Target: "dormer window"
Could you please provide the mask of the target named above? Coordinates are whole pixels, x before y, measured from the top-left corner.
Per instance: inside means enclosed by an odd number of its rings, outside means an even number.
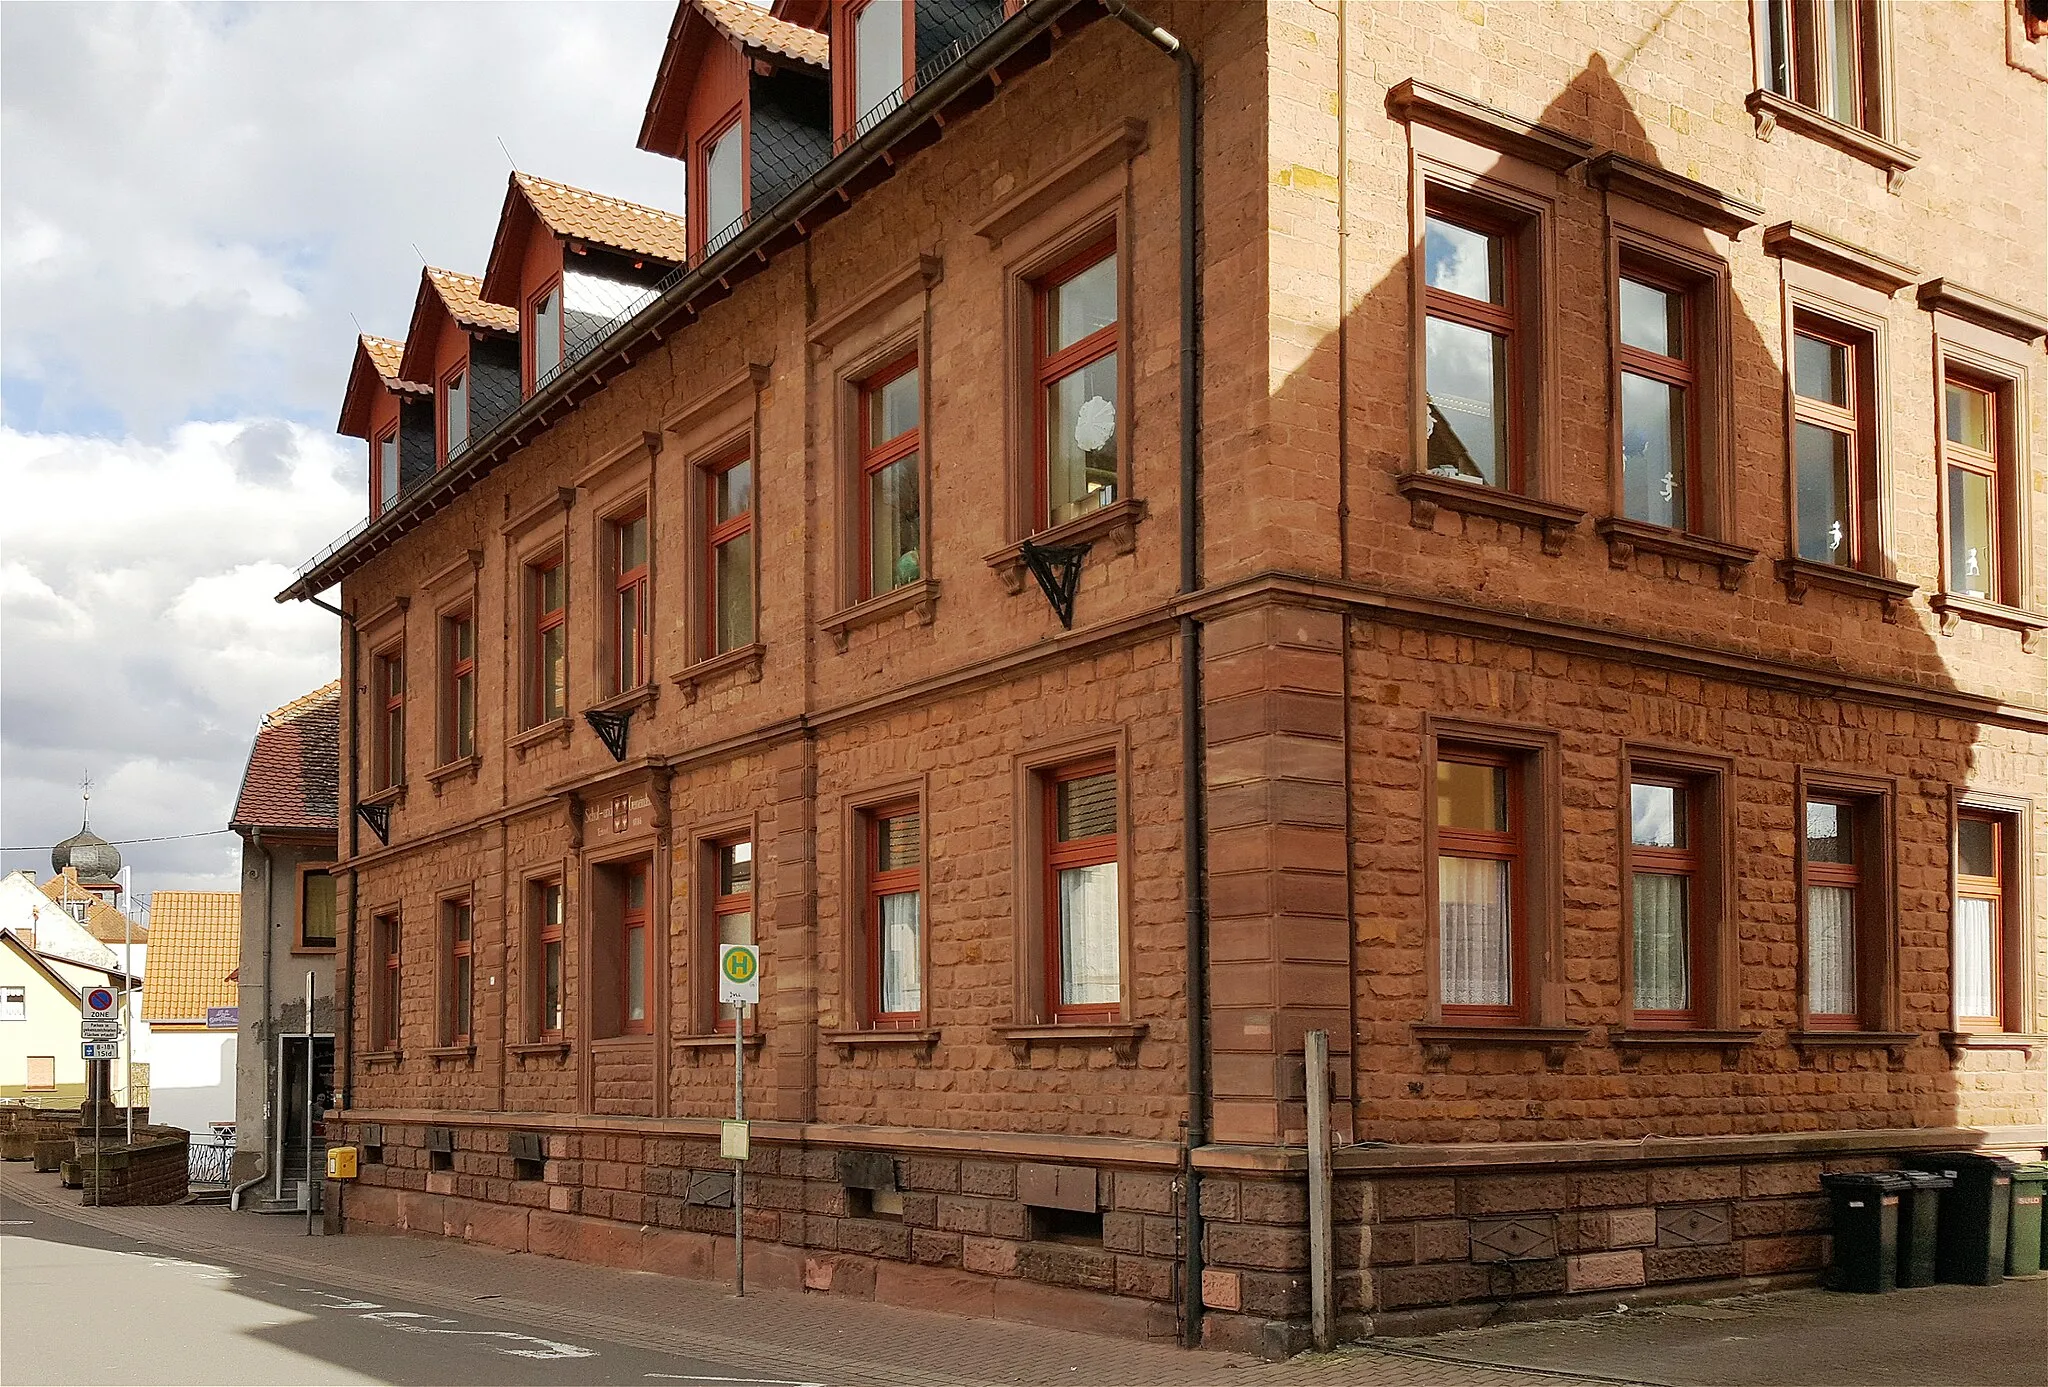
[[[904,0],[869,0],[852,14],[853,64],[853,106],[847,125],[854,138],[864,132],[862,126],[894,109],[903,99],[907,61],[907,30]]]
[[[443,413],[444,461],[457,455],[468,444],[470,415],[467,370],[458,369],[445,379],[443,394]]]
[[[704,215],[702,232],[705,252],[714,250],[747,210],[743,162],[744,144],[744,121],[737,112],[724,127],[704,142],[701,173]]]
[[[373,446],[376,467],[378,506],[379,513],[394,504],[399,494],[401,477],[398,427],[395,425],[377,437]]]
[[[545,383],[561,364],[563,347],[562,318],[563,285],[558,281],[541,293],[533,304],[525,333],[532,344],[532,376],[535,389]]]

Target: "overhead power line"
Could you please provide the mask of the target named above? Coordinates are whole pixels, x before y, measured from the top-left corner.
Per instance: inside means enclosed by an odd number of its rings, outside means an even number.
[[[225,828],[199,832],[122,840],[110,840],[110,845],[119,846],[191,839],[234,832],[234,830]],[[0,847],[0,852],[15,852],[48,851],[56,845],[38,845]]]

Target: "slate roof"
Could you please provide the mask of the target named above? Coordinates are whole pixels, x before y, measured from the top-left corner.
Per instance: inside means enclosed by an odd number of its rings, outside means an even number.
[[[680,215],[543,179],[526,173],[515,173],[512,178],[543,223],[558,235],[677,265],[688,259],[685,221]]]
[[[460,326],[515,334],[520,326],[517,308],[488,302],[482,296],[482,281],[477,277],[429,266],[425,272],[450,314]]]
[[[151,904],[152,935],[143,991],[141,1019],[150,1023],[203,1021],[209,1007],[238,1006],[238,986],[227,979],[239,968],[240,894],[231,892],[160,891],[153,892]]]
[[[775,17],[745,0],[689,0],[721,33],[743,46],[814,65],[822,69],[829,67],[829,40],[825,34]]]
[[[255,828],[338,833],[340,680],[336,680],[266,714],[253,744],[230,826],[239,830]]]
[[[148,943],[148,928],[140,923],[133,923],[119,910],[109,905],[99,896],[85,888],[78,880],[75,869],[67,868],[64,872],[41,884],[40,888],[45,895],[61,905],[68,901],[85,900],[87,905],[84,927],[91,936],[102,943],[124,943],[130,939],[137,944]]]

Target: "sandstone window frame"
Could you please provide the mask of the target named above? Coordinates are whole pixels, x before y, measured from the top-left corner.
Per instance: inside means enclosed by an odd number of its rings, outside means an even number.
[[[369,1015],[370,1053],[397,1056],[402,1036],[403,982],[403,943],[402,910],[393,905],[371,912],[372,951],[365,961],[374,970],[371,982]]]
[[[1685,748],[1631,742],[1624,746],[1619,771],[1618,838],[1621,848],[1619,937],[1621,968],[1623,1038],[1636,1044],[1691,1034],[1734,1040],[1739,1019],[1739,958],[1732,828],[1737,776],[1732,759]],[[1638,870],[1657,870],[1683,867],[1687,879],[1690,980],[1689,1006],[1678,1012],[1648,1012],[1638,1007],[1635,983],[1635,877]],[[1688,822],[1687,862],[1640,849],[1633,840],[1632,788],[1639,783],[1676,787],[1684,797]]]
[[[667,527],[657,527],[654,564],[661,566],[662,542],[681,549],[669,554],[682,578],[668,629],[684,663],[667,677],[682,691],[686,703],[694,704],[705,683],[734,669],[753,682],[761,680],[766,650],[761,627],[763,505],[775,496],[764,475],[759,397],[771,377],[769,366],[754,362],[717,383],[663,421],[658,435],[663,453],[673,449],[681,458],[674,474],[682,488],[680,534],[664,538]],[[706,655],[714,642],[708,620],[713,593],[707,578],[712,557],[706,542],[712,526],[707,468],[740,455],[749,459],[753,468],[753,561],[752,568],[754,640],[729,651]]]
[[[841,859],[840,1026],[825,1038],[849,1056],[855,1047],[907,1045],[924,1051],[937,1039],[930,1022],[932,1004],[930,879],[928,871],[931,835],[929,786],[925,777],[918,775],[865,789],[844,799],[838,819]],[[879,982],[874,943],[879,924],[878,897],[888,893],[889,881],[876,882],[876,826],[883,820],[909,812],[919,816],[919,861],[917,866],[919,1010],[892,1017],[877,1013]]]
[[[1409,457],[1394,484],[1410,504],[1412,526],[1432,530],[1439,509],[1482,515],[1536,530],[1545,554],[1558,555],[1587,512],[1566,502],[1558,400],[1556,239],[1560,208],[1573,193],[1566,175],[1589,157],[1593,147],[1584,141],[1430,84],[1408,78],[1389,91],[1388,110],[1407,126],[1409,190]],[[1484,216],[1511,234],[1519,346],[1510,368],[1515,384],[1511,431],[1513,490],[1430,473],[1427,359],[1430,292],[1426,279],[1427,226],[1433,210]]]
[[[1953,634],[1964,621],[2017,630],[2024,650],[2034,652],[2048,624],[2039,587],[2037,509],[2031,488],[2023,483],[2032,470],[2030,389],[2035,373],[2026,353],[2006,334],[1969,322],[1937,306],[1933,315],[1934,375],[1936,390],[1936,490],[1940,580],[1928,600],[1945,634]],[[1947,425],[1947,387],[1951,380],[1991,394],[1998,417],[1990,458],[1997,542],[2002,550],[1992,597],[1978,598],[1957,589],[1951,569],[1949,469],[1953,464]]]
[[[475,745],[481,710],[483,668],[478,641],[480,632],[482,549],[468,549],[425,580],[420,589],[432,612],[433,667],[429,702],[433,713],[432,767],[425,776],[438,796],[450,781],[465,776],[473,780],[481,760]],[[463,693],[460,683],[462,665],[467,664],[469,735],[467,748],[462,748],[458,736]],[[470,657],[460,660],[451,621],[464,617],[470,622]]]
[[[2033,1035],[2041,1022],[2033,961],[2039,955],[2042,927],[2038,919],[2040,891],[2034,871],[2036,826],[2035,807],[2030,797],[1974,787],[1958,787],[1951,790],[1949,807],[1951,932],[1951,1029],[1943,1039],[1953,1048],[1998,1047],[2001,1037]],[[1996,1017],[1967,1017],[1961,1014],[1955,973],[1960,925],[1958,902],[1970,892],[1970,875],[1964,871],[1961,837],[1963,821],[1973,818],[1993,824],[1999,856],[1998,909],[1994,917]]]
[[[371,657],[371,778],[372,789],[379,793],[402,790],[405,784],[405,741],[406,655],[403,633],[373,651]]]
[[[922,626],[934,621],[940,586],[933,546],[932,317],[935,292],[944,275],[940,257],[922,253],[897,268],[846,305],[820,317],[809,333],[810,356],[826,406],[818,414],[820,454],[831,459],[835,609],[819,623],[839,653],[849,647],[852,631],[913,611]],[[914,354],[919,378],[917,469],[920,509],[920,574],[916,580],[875,595],[864,580],[867,563],[864,534],[868,504],[863,457],[862,392],[882,371]]]
[[[440,895],[436,903],[437,925],[437,1049],[445,1053],[460,1052],[464,1057],[474,1052],[477,944],[474,890],[466,888]]]
[[[1584,1030],[1564,1025],[1563,951],[1561,742],[1556,731],[1501,722],[1482,722],[1430,716],[1424,731],[1421,792],[1424,930],[1427,997],[1424,1018],[1415,1031],[1426,1046],[1492,1038],[1556,1047],[1580,1038]],[[1520,872],[1513,899],[1521,914],[1511,957],[1511,983],[1520,978],[1507,1007],[1477,1009],[1443,1003],[1438,861],[1440,856],[1437,793],[1440,763],[1474,755],[1509,769]]]
[[[593,688],[600,696],[591,710],[626,712],[656,699],[656,664],[662,609],[660,581],[667,570],[661,556],[662,539],[658,459],[665,444],[665,435],[650,429],[634,435],[605,454],[575,477],[574,486],[590,517],[587,534],[591,557],[592,591],[599,595],[590,657]],[[618,568],[619,526],[637,516],[645,518],[642,575],[638,581],[639,641],[638,679],[622,684],[620,660],[621,574]]]
[[[762,948],[758,820],[749,814],[704,826],[695,832],[692,915],[697,927],[697,944],[692,950],[692,1036],[731,1037],[735,1028],[729,1005],[717,1002],[718,967],[724,919],[745,912],[750,918],[747,939],[731,942],[750,942]],[[742,844],[748,849],[748,883],[745,892],[726,892],[726,854]],[[745,1036],[750,1042],[762,1034],[761,1010],[756,1005]]]
[[[1120,1063],[1134,1063],[1133,1047],[1147,1028],[1133,1019],[1133,981],[1137,975],[1132,915],[1134,897],[1129,732],[1122,726],[1098,728],[1029,749],[1013,758],[1013,886],[1014,916],[1013,1025],[997,1029],[1017,1049],[1027,1050],[1034,1045],[1095,1042],[1114,1046]],[[1116,1005],[1064,1008],[1057,1003],[1058,941],[1050,797],[1057,780],[1081,768],[1106,769],[1115,776],[1115,802],[1118,824],[1113,856],[1117,869],[1119,996]]]
[[[576,688],[571,641],[578,627],[571,607],[577,594],[572,567],[572,530],[577,490],[563,485],[548,492],[500,528],[505,542],[504,599],[515,636],[503,658],[510,661],[502,695],[506,725],[515,730],[506,743],[522,761],[543,742],[568,740],[571,726],[569,713]],[[546,654],[541,638],[539,572],[558,564],[563,576],[561,616],[563,689],[560,715],[542,719],[542,669]]]
[[[1745,104],[1755,119],[1757,137],[1770,141],[1780,125],[1885,171],[1889,191],[1898,192],[1902,177],[1920,161],[1917,152],[1897,143],[1890,5],[1887,0],[1751,0],[1753,85]],[[1851,21],[1855,56],[1846,69],[1853,81],[1852,110],[1845,111],[1821,92],[1821,73],[1832,65],[1840,35],[1831,32],[1826,18],[1844,15]]]
[[[296,955],[333,956],[338,948],[337,879],[333,876],[334,861],[300,863],[296,869],[294,927],[291,952]],[[328,933],[324,941],[308,932],[309,917],[313,912],[309,904],[309,883],[318,877],[330,882],[326,906]]]
[[[700,534],[703,604],[699,613],[701,640],[696,652],[700,662],[732,655],[759,643],[759,529],[757,524],[759,459],[750,442],[737,444],[692,465],[704,521]],[[722,631],[728,585],[744,580],[744,601],[734,606],[744,608],[747,623],[745,633]],[[721,561],[726,551],[744,543],[746,556],[745,568],[737,574],[722,574]],[[744,507],[735,500],[721,506],[729,478],[744,469],[746,478]],[[720,515],[721,508],[729,508],[730,514]]]
[[[540,553],[522,558],[520,569],[522,628],[522,729],[535,732],[568,721],[571,682],[568,657],[570,594],[568,553],[565,546],[544,548]],[[556,680],[549,671],[551,635],[559,642],[560,679]],[[559,596],[550,596],[549,577],[554,574],[559,584]]]
[[[1146,509],[1134,476],[1134,440],[1140,421],[1135,418],[1132,364],[1136,325],[1142,318],[1133,235],[1137,159],[1148,148],[1144,122],[1128,119],[1113,126],[989,211],[972,229],[996,256],[1002,278],[1002,367],[1004,418],[1003,527],[1000,546],[983,557],[1011,595],[1023,592],[1027,579],[1022,543],[1058,546],[1104,542],[1113,555],[1130,554]],[[1114,246],[1119,317],[1116,326],[1116,500],[1057,526],[1043,526],[1037,517],[1042,424],[1038,393],[1040,282],[1090,248],[1105,244]]]
[[[1677,175],[1608,153],[1594,160],[1591,178],[1604,190],[1607,219],[1610,492],[1607,515],[1595,524],[1615,568],[1631,568],[1638,551],[1713,568],[1723,589],[1738,589],[1758,551],[1739,541],[1735,451],[1731,242],[1755,223],[1758,209]],[[1690,495],[1684,527],[1665,526],[1631,515],[1627,499],[1624,375],[1633,352],[1623,341],[1622,280],[1631,278],[1682,296],[1686,321],[1689,471]]]
[[[477,702],[476,611],[473,601],[465,600],[436,614],[439,650],[437,690],[438,769],[465,763],[476,755],[475,743]],[[467,632],[466,651],[463,635]]]
[[[566,875],[557,870],[525,877],[522,887],[525,951],[521,973],[526,1014],[521,1020],[526,1044],[560,1043],[565,1040],[569,982]],[[550,952],[554,969],[552,1007],[549,996]]]
[[[586,872],[584,946],[581,951],[589,984],[582,989],[589,1018],[587,1032],[595,1041],[636,1045],[650,1043],[657,1032],[657,997],[666,990],[656,985],[666,952],[661,946],[665,925],[657,888],[654,849],[649,843],[636,843],[588,863]],[[632,952],[636,941],[640,947],[641,987],[635,996],[632,973]],[[643,902],[638,908],[629,905],[635,876],[642,884]],[[633,1016],[636,1000],[640,1016]]]
[[[1797,772],[1794,833],[1799,969],[1795,1044],[1897,1043],[1898,927],[1896,904],[1896,782],[1889,778],[1803,768]],[[1812,889],[1832,886],[1853,889],[1853,1012],[1817,1013],[1812,1006],[1814,985]],[[1851,812],[1853,872],[1840,870],[1840,864],[1809,862],[1809,805],[1825,802],[1845,807]]]
[[[607,600],[606,618],[600,625],[600,662],[607,701],[630,695],[648,686],[652,669],[653,519],[648,497],[643,492],[634,494],[597,517],[598,563]],[[626,547],[634,525],[640,526],[640,559],[628,569]]]

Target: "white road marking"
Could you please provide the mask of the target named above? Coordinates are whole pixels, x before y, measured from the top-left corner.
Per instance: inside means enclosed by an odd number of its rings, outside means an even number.
[[[328,1298],[335,1303],[318,1307],[324,1309],[362,1311],[379,1310],[383,1308],[379,1303],[362,1300],[353,1300],[335,1293],[309,1288],[298,1288],[301,1293]]]
[[[302,1294],[324,1298],[334,1303],[317,1305],[315,1309],[353,1312],[359,1319],[414,1333],[470,1337],[495,1341],[485,1346],[505,1354],[533,1360],[554,1360],[599,1357],[598,1351],[509,1330],[443,1328],[459,1324],[457,1320],[420,1312],[385,1310],[376,1302],[347,1299],[335,1293],[299,1287]]]
[[[0,1220],[0,1226],[28,1226],[32,1224],[33,1220],[21,1219],[9,1219],[7,1220]]]
[[[670,1374],[666,1373],[651,1372],[643,1375],[648,1378],[675,1381],[711,1383],[742,1384],[746,1387],[825,1387],[825,1384],[792,1380]]]

